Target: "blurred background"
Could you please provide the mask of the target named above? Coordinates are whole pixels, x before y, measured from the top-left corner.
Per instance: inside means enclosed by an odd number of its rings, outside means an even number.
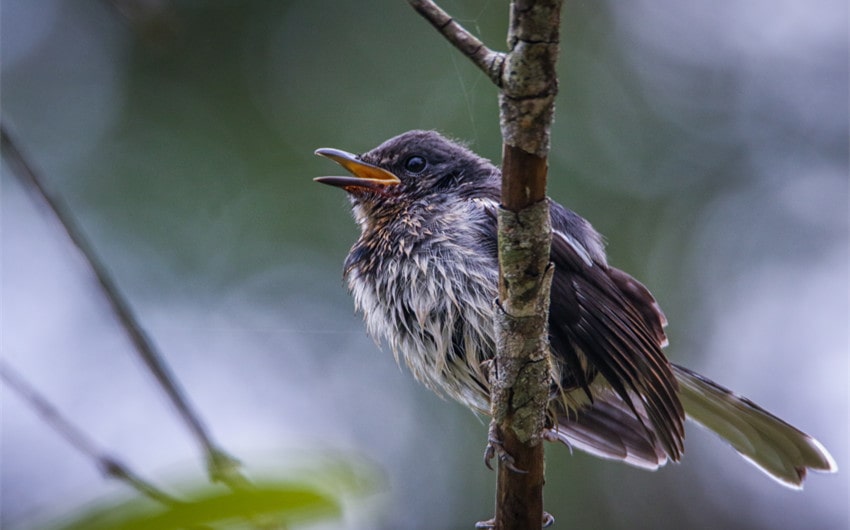
[[[3,0],[2,5],[2,121],[49,186],[62,197],[220,444],[242,461],[249,477],[280,473],[318,454],[332,454],[375,467],[382,478],[378,490],[347,503],[342,528],[465,528],[492,515],[494,475],[481,465],[487,425],[460,406],[434,397],[369,340],[341,281],[342,261],[357,235],[343,192],[313,183],[312,177],[339,171],[312,152],[326,145],[360,153],[409,128],[432,128],[469,142],[478,153],[499,160],[500,140],[495,88],[403,2],[340,0],[235,1],[149,0]],[[560,528],[847,528],[850,466],[848,219],[848,5],[843,0],[637,1],[565,2],[559,95],[550,166],[550,196],[586,217],[607,237],[611,263],[632,273],[653,291],[670,319],[668,356],[749,397],[819,439],[834,454],[842,473],[810,476],[802,493],[780,487],[701,429],[689,426],[685,461],[651,473],[548,446],[546,504]],[[137,358],[79,254],[46,209],[24,189],[4,158],[2,169],[2,356],[91,437],[153,481],[167,486],[204,476],[196,444]],[[13,530],[53,521],[128,488],[103,478],[90,460],[74,451],[4,385],[2,392],[2,527]],[[494,48],[502,48],[507,24],[506,1],[443,0],[441,5]]]

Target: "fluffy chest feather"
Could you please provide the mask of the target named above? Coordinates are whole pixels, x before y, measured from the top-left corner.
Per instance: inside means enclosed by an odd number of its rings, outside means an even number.
[[[439,394],[449,396],[482,413],[489,412],[489,393],[485,369],[480,363],[492,357],[494,349],[492,314],[497,291],[497,272],[494,230],[490,218],[479,201],[470,200],[454,205],[449,214],[434,215],[435,204],[410,211],[397,211],[392,217],[375,221],[380,229],[373,232],[368,225],[346,260],[345,277],[358,311],[363,314],[369,334],[378,342],[387,342],[397,360],[403,359],[415,378]]]

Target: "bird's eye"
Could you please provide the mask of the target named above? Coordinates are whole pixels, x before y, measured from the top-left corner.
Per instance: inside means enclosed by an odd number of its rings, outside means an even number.
[[[408,158],[407,159],[404,164],[404,167],[406,171],[412,174],[417,174],[423,172],[427,165],[426,161],[423,157],[414,155]]]

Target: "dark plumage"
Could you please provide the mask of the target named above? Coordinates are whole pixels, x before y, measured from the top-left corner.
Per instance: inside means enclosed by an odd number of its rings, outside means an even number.
[[[343,165],[353,176],[319,178],[315,180],[346,189],[362,233],[345,261],[345,278],[372,337],[388,342],[397,360],[402,357],[414,376],[438,394],[448,395],[479,413],[489,414],[489,386],[482,363],[494,357],[493,303],[497,295],[496,213],[499,206],[500,172],[492,163],[432,131],[410,131],[360,156],[332,149],[321,149],[316,152]],[[666,319],[649,291],[633,277],[607,264],[601,238],[586,220],[551,200],[550,211],[553,231],[551,261],[555,264],[549,323],[554,376],[550,434],[566,444],[600,456],[651,469],[682,457],[685,415],[719,434],[747,459],[787,486],[800,487],[808,469],[831,472],[837,468],[830,455],[817,441],[745,399],[688,370],[669,363],[664,355]]]

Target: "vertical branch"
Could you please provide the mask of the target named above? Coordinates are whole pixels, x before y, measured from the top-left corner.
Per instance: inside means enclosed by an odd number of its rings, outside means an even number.
[[[492,390],[497,436],[501,437],[504,450],[515,458],[515,465],[528,473],[518,475],[503,464],[499,469],[495,525],[496,529],[541,528],[545,521],[543,509],[543,488],[545,480],[543,435],[550,382],[548,327],[549,300],[553,269],[549,265],[551,230],[546,192],[547,158],[558,83],[555,68],[558,54],[561,0],[514,0],[511,5],[508,39],[509,51],[503,67],[500,95],[500,120],[503,142],[501,209],[499,216],[500,301],[502,310],[496,324],[497,344],[496,361],[499,371]]]
[[[513,460],[512,464],[500,462],[495,519],[482,525],[506,530],[539,528],[544,524],[543,503],[544,466],[542,434],[545,429],[546,409],[551,378],[549,369],[548,316],[552,270],[549,264],[551,233],[546,188],[550,131],[558,85],[555,67],[559,50],[560,15],[562,0],[515,0],[511,2],[507,53],[493,52],[429,0],[409,0],[412,6],[450,42],[469,58],[499,87],[500,122],[503,141],[501,208],[499,215],[499,309],[495,325],[497,348],[491,380],[492,435]]]
[[[511,153],[523,159],[522,165],[530,164],[545,167],[545,159],[548,155],[551,124],[554,113],[554,102],[558,87],[558,81],[555,68],[559,50],[560,16],[562,0],[514,0],[511,4],[508,44],[510,49],[503,68],[500,96],[500,119],[502,134],[505,145],[544,160],[533,162],[520,153]],[[515,206],[524,207],[544,198],[545,186],[545,169],[542,179],[539,173],[520,176],[518,172],[513,180],[530,184],[536,181],[542,182],[538,196],[525,195],[525,201]],[[503,174],[503,182],[513,177]]]

